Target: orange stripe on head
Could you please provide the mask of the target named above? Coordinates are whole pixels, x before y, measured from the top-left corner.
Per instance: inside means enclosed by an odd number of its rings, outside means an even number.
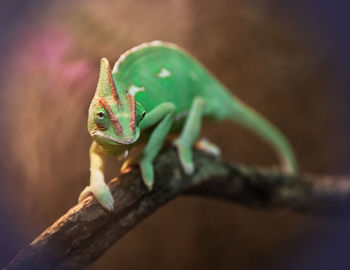
[[[123,89],[126,94],[128,94],[128,91],[127,91],[125,86],[120,82],[119,83]]]
[[[136,126],[136,110],[135,101],[134,97],[128,94],[127,97],[129,105],[130,115],[130,120],[129,127],[133,134],[135,132]]]
[[[104,99],[100,99],[99,102],[100,105],[106,110],[115,130],[119,135],[123,135],[123,128],[119,121],[118,120],[115,116],[111,108],[108,104]]]
[[[109,64],[107,68],[108,69],[107,73],[108,73],[109,86],[110,85],[112,91],[112,95],[114,99],[117,103],[120,110],[122,107],[122,106],[119,95],[117,92],[116,87],[114,83],[114,82],[111,71]]]

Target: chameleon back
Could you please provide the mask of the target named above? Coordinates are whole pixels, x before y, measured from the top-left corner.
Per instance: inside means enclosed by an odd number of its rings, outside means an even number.
[[[123,54],[116,63],[112,72],[114,79],[124,86],[130,94],[134,96],[136,101],[142,104],[146,112],[165,102],[171,102],[176,106],[177,114],[186,111],[191,107],[193,99],[198,95],[211,102],[206,105],[205,113],[214,116],[220,111],[222,111],[223,104],[219,102],[221,95],[225,95],[222,85],[197,61],[184,50],[173,44],[156,41],[148,43],[145,43],[130,50]],[[226,94],[229,99],[233,97]],[[218,109],[221,105],[221,110]]]

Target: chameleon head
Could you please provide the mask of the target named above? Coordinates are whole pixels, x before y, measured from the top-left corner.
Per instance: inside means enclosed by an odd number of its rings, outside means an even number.
[[[140,130],[137,124],[138,118],[136,114],[136,104],[133,96],[129,95],[121,84],[114,80],[108,60],[102,57],[101,62],[99,79],[95,95],[89,107],[88,124],[88,131],[95,141],[108,151],[110,149],[115,153],[120,154],[121,153],[137,140],[140,134]]]

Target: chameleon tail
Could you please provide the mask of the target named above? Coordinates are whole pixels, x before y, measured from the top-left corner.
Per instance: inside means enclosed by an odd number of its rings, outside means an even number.
[[[290,144],[284,135],[274,126],[267,120],[260,115],[251,108],[245,105],[241,102],[238,102],[235,98],[230,105],[231,108],[229,118],[232,120],[249,128],[253,131],[256,132],[276,148],[279,154],[280,158],[282,162],[282,168],[284,172],[293,174],[297,172],[297,164],[294,153],[292,149]]]

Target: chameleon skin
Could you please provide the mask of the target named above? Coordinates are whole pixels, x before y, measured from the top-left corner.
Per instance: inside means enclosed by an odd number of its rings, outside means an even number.
[[[113,198],[104,180],[103,167],[103,154],[121,155],[138,143],[147,144],[141,156],[137,161],[140,166],[143,180],[147,188],[151,190],[154,182],[153,161],[160,150],[168,134],[173,133],[179,135],[173,142],[177,149],[184,172],[190,175],[194,170],[192,155],[192,148],[199,136],[202,120],[208,118],[218,121],[229,119],[237,122],[249,128],[260,135],[274,146],[282,160],[282,168],[288,173],[297,173],[297,166],[294,154],[289,143],[279,130],[233,95],[202,65],[188,53],[176,45],[159,41],[155,41],[148,43],[144,43],[124,53],[117,61],[112,71],[107,59],[103,58],[101,62],[100,74],[96,92],[89,109],[88,124],[88,130],[94,140],[90,149],[90,185],[86,187],[80,195],[79,202],[92,193],[105,209],[112,211],[114,203]],[[135,159],[128,159],[122,167],[135,163]]]

